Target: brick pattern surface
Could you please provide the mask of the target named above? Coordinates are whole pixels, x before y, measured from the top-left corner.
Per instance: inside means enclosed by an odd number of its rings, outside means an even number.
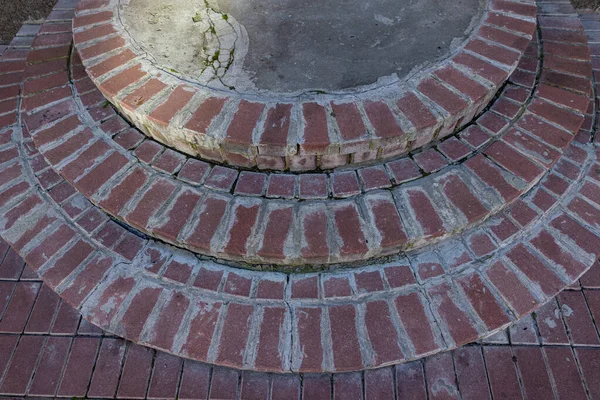
[[[50,289],[99,327],[141,344],[205,362],[247,370],[309,373],[356,371],[409,360],[452,349],[498,332],[547,302],[591,267],[599,254],[598,211],[594,188],[599,183],[599,152],[594,145],[595,105],[588,98],[592,92],[591,64],[578,53],[579,79],[547,82],[575,101],[566,106],[534,82],[533,92],[520,117],[506,126],[507,108],[487,113],[481,128],[475,127],[467,135],[473,144],[492,131],[507,133],[457,167],[390,191],[379,189],[356,199],[264,202],[253,194],[230,195],[236,179],[223,166],[203,171],[203,164],[196,164],[188,176],[210,182],[211,191],[192,191],[165,175],[151,176],[151,170],[112,143],[112,133],[129,130],[91,86],[78,82],[86,79],[76,54],[71,54],[69,80],[62,83],[74,94],[15,114],[21,124],[11,123],[0,129],[0,226],[3,238],[19,253]],[[152,240],[153,234],[160,238],[187,237],[208,254],[248,256],[248,248],[271,257],[285,257],[296,242],[299,254],[318,263],[367,257],[398,250],[410,239],[415,247],[431,245],[354,269],[300,274],[243,270]],[[25,84],[50,74],[50,66],[66,69],[69,64],[61,46],[48,46],[46,37],[17,63],[10,60],[0,62],[0,77],[22,70],[27,77],[9,96],[22,98]],[[548,42],[577,47],[583,31],[577,18],[552,11],[538,16],[544,52],[547,32],[557,30]],[[147,141],[143,160],[171,173],[181,167],[180,158]],[[240,376],[234,371],[217,367],[212,374],[214,397],[226,396]],[[323,196],[323,178],[302,174],[294,184],[310,196]],[[32,303],[34,296],[47,295],[38,282],[19,286],[18,301],[6,309]],[[380,165],[357,174],[357,181],[370,187],[386,187]],[[452,387],[447,355],[426,369],[445,386]],[[325,390],[331,377],[316,376],[301,387],[308,397]],[[102,352],[103,344],[78,341],[76,358],[88,361],[90,348]],[[69,26],[52,19],[42,26],[39,36],[52,36]],[[1,322],[6,330],[18,330],[27,320],[16,315]],[[153,381],[176,387],[166,373],[146,370]],[[390,371],[365,376],[363,384],[378,388],[376,381],[394,374]],[[74,382],[61,389],[65,395],[82,396],[83,387]],[[22,354],[30,358],[43,343],[34,337]],[[581,299],[574,296],[562,299],[572,310],[583,310]],[[549,46],[548,57],[565,59],[564,48]],[[557,75],[543,65],[538,80],[554,79]],[[109,14],[91,13],[83,21],[105,21]],[[509,96],[519,98],[518,89],[528,87],[525,81],[510,87]],[[576,340],[592,341],[590,325]],[[164,356],[165,369],[176,368],[174,359]],[[289,193],[289,183],[282,179],[278,192]],[[84,377],[94,370],[89,365],[76,371]],[[276,222],[286,219],[299,222],[293,231],[290,224]],[[144,355],[136,350],[136,364],[143,365]],[[587,103],[580,103],[574,92],[585,94]],[[134,383],[122,393],[139,393]],[[419,162],[432,168],[433,160],[424,158]],[[193,225],[184,225],[190,214],[196,219]],[[162,392],[157,387],[155,397],[172,396]],[[120,212],[127,209],[126,218],[116,219]],[[111,191],[121,193],[109,202]],[[565,323],[578,325],[575,317]],[[501,357],[503,349],[489,357]],[[399,167],[397,175],[410,170]],[[518,340],[528,341],[526,332]]]
[[[600,313],[600,263],[596,263],[576,284],[510,329],[504,330],[487,339],[446,353],[383,368],[353,372],[326,374],[277,374],[230,369],[181,358],[117,338],[82,319],[78,312],[59,299],[4,242],[0,242],[0,285],[2,296],[0,321],[20,319],[25,323],[17,329],[0,331],[0,395],[15,398],[45,397],[49,398],[188,399],[288,399],[326,400],[341,399],[392,399],[407,400],[433,398],[489,399],[498,397],[514,399],[597,398],[600,394],[597,370],[600,365],[600,354],[597,318]],[[20,301],[19,287],[38,287],[27,304]]]
[[[381,165],[341,173],[288,175],[242,172],[192,159],[184,160],[183,156],[155,142],[147,140],[127,148],[129,152],[117,145],[122,132],[132,131],[118,115],[106,116],[95,125],[86,123],[96,135],[92,142],[78,134],[79,125],[75,123],[63,137],[55,135],[56,129],[36,130],[33,141],[53,167],[87,197],[117,218],[148,234],[182,247],[211,256],[248,263],[268,263],[289,266],[316,263],[333,263],[359,260],[420,247],[476,224],[493,214],[540,179],[543,171],[552,166],[573,137],[560,129],[542,139],[549,145],[538,142],[531,127],[520,130],[508,129],[520,119],[506,119],[492,109],[481,116],[476,123],[438,147],[414,155],[415,162],[406,157]],[[319,255],[307,250],[302,244],[319,234],[320,224],[302,224],[308,207],[287,206],[281,202],[293,198],[328,203],[311,207],[324,210],[323,218],[333,224],[336,229],[329,230]],[[91,149],[112,147],[114,152],[85,177],[77,176],[71,165],[65,165],[65,156],[84,143],[91,144]],[[528,110],[532,96],[508,98],[516,89],[531,90],[512,83],[505,87],[501,100],[524,111]],[[271,245],[273,220],[284,211],[291,228],[280,232],[281,243]],[[238,231],[239,222],[257,239],[250,241],[237,241],[233,231]],[[490,139],[496,137],[491,146],[473,140],[467,131],[478,131]],[[223,204],[216,214],[211,212],[211,221],[197,221],[216,201]],[[252,214],[238,222],[240,203],[252,205]],[[77,90],[78,83],[88,78],[74,81],[76,90],[83,107],[95,109],[82,99],[89,94]],[[364,209],[353,221],[342,218],[341,210],[352,213]],[[72,76],[82,63],[75,53],[72,59]],[[345,202],[337,206],[329,197],[350,198],[353,203]],[[213,226],[198,238],[198,227],[208,222]],[[572,109],[574,118],[583,119],[575,113],[587,108],[587,101],[577,103],[582,110]],[[82,149],[79,159],[89,160],[89,151]],[[428,190],[417,192],[407,188],[416,184]],[[536,54],[538,47],[537,35],[530,44]],[[483,164],[482,154],[490,158],[493,164]],[[479,180],[479,185],[470,185],[472,178]],[[338,225],[337,221],[348,221],[349,226]],[[532,117],[536,127],[543,121]],[[264,196],[261,200],[243,198]],[[59,146],[65,136],[71,138]],[[559,143],[556,135],[566,139]],[[535,71],[541,73],[538,62]],[[116,140],[106,142],[107,136]],[[422,176],[435,171],[436,175]],[[440,201],[447,196],[450,202]],[[501,197],[491,196],[496,191]]]
[[[399,85],[352,95],[312,96],[305,93],[299,101],[289,97],[244,96],[225,87],[211,87],[189,84],[189,76],[185,81],[170,74],[160,74],[158,67],[150,63],[128,43],[128,37],[116,14],[118,0],[79,5],[74,21],[75,45],[89,74],[101,92],[148,136],[190,155],[235,166],[274,170],[302,171],[332,168],[390,158],[443,139],[464,126],[485,109],[498,90],[516,68],[522,55],[529,50],[529,41],[534,33],[536,9],[530,0],[490,0],[479,24],[460,49],[433,66]],[[518,104],[507,102],[496,110],[509,118],[516,114]],[[518,70],[519,83],[530,84],[531,71]],[[570,47],[556,46],[562,57],[574,51]],[[577,56],[584,57],[586,52],[574,52]],[[523,64],[531,66],[531,59]]]

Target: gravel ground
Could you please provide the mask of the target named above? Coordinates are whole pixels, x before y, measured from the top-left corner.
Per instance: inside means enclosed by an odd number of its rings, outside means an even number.
[[[0,44],[7,44],[9,43],[25,21],[33,21],[45,18],[49,14],[57,0],[0,0]]]
[[[600,0],[571,0],[572,3],[574,7],[584,9],[598,9],[599,6],[600,8]]]

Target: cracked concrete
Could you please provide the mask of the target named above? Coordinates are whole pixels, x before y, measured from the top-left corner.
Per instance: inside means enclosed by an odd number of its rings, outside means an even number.
[[[359,88],[363,90],[393,83],[447,55],[462,43],[479,21],[484,7],[484,0],[456,0],[451,2],[438,0],[381,0],[377,2],[365,2],[358,0],[328,0],[324,2],[293,2],[289,0],[132,0],[120,11],[124,25],[135,41],[165,69],[214,88],[234,90],[243,93],[262,93],[341,92]]]

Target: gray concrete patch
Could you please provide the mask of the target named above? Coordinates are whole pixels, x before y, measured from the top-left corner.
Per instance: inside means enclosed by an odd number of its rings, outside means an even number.
[[[465,39],[479,20],[483,7],[483,0],[382,0],[375,2],[356,0],[295,1],[281,0],[132,0],[121,12],[124,25],[138,45],[151,55],[158,64],[212,87],[233,89],[242,92],[294,93],[312,91],[332,92],[383,85],[403,78],[412,71],[423,67],[445,56]]]

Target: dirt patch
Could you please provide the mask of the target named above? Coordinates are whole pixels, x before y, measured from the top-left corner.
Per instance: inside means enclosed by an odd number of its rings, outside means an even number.
[[[598,9],[600,6],[600,0],[571,0],[572,5],[576,8],[583,9]]]
[[[35,21],[45,18],[51,11],[57,0],[0,0],[1,7],[0,18],[0,44],[8,44],[16,34],[25,21]]]

